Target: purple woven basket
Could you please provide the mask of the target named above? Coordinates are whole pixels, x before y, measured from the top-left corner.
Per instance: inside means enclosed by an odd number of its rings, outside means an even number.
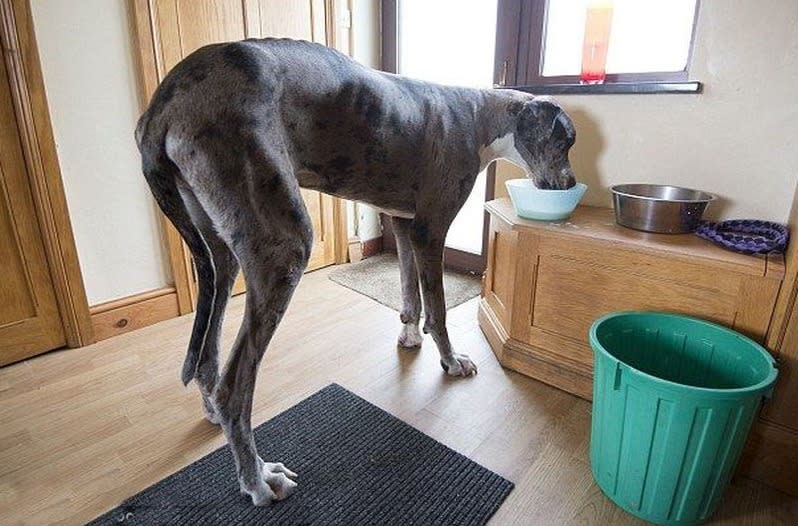
[[[742,219],[717,222],[702,221],[694,233],[727,249],[746,254],[765,254],[785,251],[789,240],[789,232],[786,226],[773,222],[758,220]]]

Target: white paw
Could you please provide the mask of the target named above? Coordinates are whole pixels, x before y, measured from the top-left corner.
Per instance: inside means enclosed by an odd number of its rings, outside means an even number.
[[[291,478],[296,478],[297,474],[287,468],[281,463],[264,463],[263,476],[265,482],[275,494],[275,500],[282,500],[291,495],[297,486],[297,483]]]
[[[267,506],[273,501],[279,501],[285,499],[291,495],[297,486],[297,483],[288,477],[297,477],[297,474],[288,469],[281,463],[265,463],[258,457],[259,472],[260,476],[250,488],[241,481],[241,493],[250,496],[255,506]]]
[[[272,501],[277,500],[276,494],[272,490],[263,480],[260,480],[250,488],[246,488],[242,485],[240,490],[243,495],[247,495],[252,499],[253,505],[263,507],[270,505]]]
[[[423,337],[419,330],[418,324],[412,323],[403,324],[402,330],[398,338],[398,346],[405,348],[417,348],[421,346],[423,342]]]
[[[461,376],[465,377],[477,374],[477,365],[466,355],[454,353],[447,359],[441,359],[441,365],[447,374],[454,376]]]

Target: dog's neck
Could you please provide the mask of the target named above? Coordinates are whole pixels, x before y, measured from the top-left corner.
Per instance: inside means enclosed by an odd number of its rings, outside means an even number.
[[[483,124],[477,133],[481,146],[479,150],[480,166],[480,171],[484,170],[491,162],[500,159],[505,159],[525,170],[526,164],[515,147],[514,134],[516,130],[516,112],[511,111],[511,107],[531,98],[531,95],[511,90],[494,90],[485,90],[485,95],[479,113],[478,121]]]
[[[510,132],[496,139],[486,146],[481,147],[479,151],[480,163],[480,171],[484,170],[490,163],[499,159],[504,159],[511,162],[520,168],[525,169],[526,164],[515,147],[514,133]]]

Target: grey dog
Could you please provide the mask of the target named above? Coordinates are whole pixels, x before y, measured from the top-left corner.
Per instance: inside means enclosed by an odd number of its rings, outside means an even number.
[[[470,358],[453,350],[447,332],[442,276],[444,242],[449,226],[471,191],[478,173],[497,158],[506,158],[523,168],[540,188],[563,189],[576,184],[567,157],[576,135],[570,118],[551,100],[511,90],[484,90],[441,86],[372,70],[323,45],[284,39],[265,39],[210,45],[197,50],[172,69],[160,85],[135,129],[144,175],[159,206],[176,227],[193,254],[199,285],[196,315],[182,374],[184,384],[196,379],[207,418],[222,427],[234,455],[241,490],[258,506],[287,497],[296,486],[294,473],[280,463],[266,463],[257,454],[251,427],[253,394],[259,363],[308,262],[313,234],[311,220],[300,196],[300,186],[371,204],[392,218],[400,262],[403,303],[399,345],[411,348],[420,346],[421,285],[425,313],[424,332],[433,335],[444,371],[452,376],[470,376],[478,370]],[[243,323],[223,371],[219,372],[220,331],[225,308],[240,267],[248,285]]]

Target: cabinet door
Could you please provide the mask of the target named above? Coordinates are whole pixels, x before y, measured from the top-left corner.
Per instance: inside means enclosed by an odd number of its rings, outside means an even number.
[[[518,234],[506,223],[492,214],[490,220],[487,267],[483,287],[483,297],[498,318],[505,330],[509,330],[513,306],[512,302],[513,296],[517,257]]]
[[[153,31],[152,38],[155,51],[159,80],[183,58],[198,48],[211,43],[240,40],[245,38],[288,37],[326,43],[325,0],[157,0],[142,8],[148,11]],[[301,193],[312,221],[314,230],[314,241],[307,270],[311,270],[335,263],[335,242],[334,211],[337,201],[330,196],[314,191],[302,189]],[[181,257],[186,268],[192,268],[187,247],[183,244]],[[234,295],[246,289],[243,280],[240,275],[233,290]],[[195,300],[196,283],[192,283],[192,304]],[[188,273],[192,282],[194,273]]]
[[[592,321],[609,312],[633,310],[666,311],[695,316],[729,326],[734,326],[738,308],[738,295],[742,284],[740,275],[689,261],[670,259],[615,247],[609,244],[553,238],[547,238],[539,247],[536,281],[530,325],[526,334],[518,336],[529,344],[549,349],[556,349],[585,364],[592,364],[592,353],[586,340]]]

